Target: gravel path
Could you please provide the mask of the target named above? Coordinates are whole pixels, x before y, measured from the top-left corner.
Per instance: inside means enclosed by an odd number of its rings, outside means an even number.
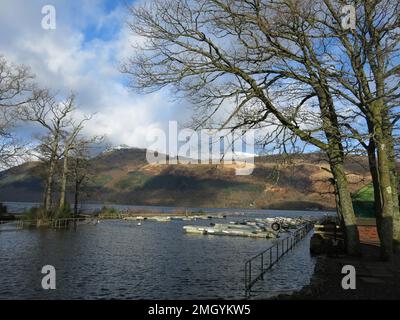
[[[343,255],[333,256],[322,256],[318,257],[313,277],[310,285],[291,295],[280,295],[274,299],[285,299],[330,300],[347,300],[352,299],[356,300],[363,299],[400,299],[400,255],[396,255],[392,262],[385,262],[379,261],[379,247],[365,244],[362,244],[362,258],[356,258]],[[353,265],[356,270],[356,290],[344,290],[341,285],[342,280],[345,275],[341,273],[343,265]]]

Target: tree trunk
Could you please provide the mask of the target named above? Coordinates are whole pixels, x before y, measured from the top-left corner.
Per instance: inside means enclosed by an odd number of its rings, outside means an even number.
[[[398,176],[396,168],[396,159],[395,154],[393,137],[391,128],[385,126],[385,133],[386,143],[388,150],[387,155],[388,153],[388,158],[390,174],[392,192],[393,210],[393,249],[396,253],[400,252],[400,223],[399,200],[398,185],[399,181],[398,180]]]
[[[333,180],[333,184],[335,192],[335,199],[337,214],[339,221],[340,225],[343,226],[344,226],[343,219],[343,215],[341,211],[340,197],[338,191],[338,187],[336,183],[335,179],[331,179]]]
[[[390,163],[388,154],[389,150],[384,135],[382,117],[381,111],[382,109],[379,102],[379,105],[375,105],[373,109],[374,115],[374,136],[377,149],[378,168],[381,204],[382,208],[381,212],[377,212],[377,224],[380,230],[379,232],[381,245],[381,258],[384,260],[391,260],[393,253],[393,194],[392,181],[390,177]],[[378,224],[379,219],[379,226]]]
[[[342,215],[342,219],[344,227],[344,231],[347,254],[357,256],[361,254],[359,237],[353,205],[347,179],[344,168],[344,154],[340,129],[332,98],[328,94],[329,90],[323,90],[317,87],[316,91],[318,94],[319,103],[321,111],[324,131],[328,142],[328,149],[326,150],[328,157],[336,188],[337,188],[339,211]]]
[[[393,174],[392,176],[391,174],[392,179],[393,201],[394,205],[393,206],[393,249],[395,253],[400,253],[400,214],[399,203],[398,182],[398,177]]]
[[[45,213],[47,218],[51,216],[52,197],[53,187],[54,173],[55,173],[57,158],[57,152],[59,144],[59,133],[55,134],[54,138],[51,144],[51,153],[49,163],[49,167],[47,179],[45,192],[44,199],[44,205]]]
[[[74,217],[76,217],[78,213],[79,194],[79,183],[77,179],[75,183],[74,201]]]
[[[393,200],[393,249],[395,253],[400,253],[400,214],[399,203],[398,182],[398,178],[397,174],[392,173],[391,176],[392,180]],[[396,166],[395,162],[394,164],[394,168]]]
[[[52,157],[50,160],[48,173],[44,198],[44,207],[46,215],[46,217],[50,217],[52,201],[52,195],[53,189],[52,191],[53,184],[53,180],[55,168],[55,159]]]
[[[339,225],[341,229],[342,230],[346,230],[346,226],[343,217],[343,213],[341,212],[341,208],[342,206],[340,202],[340,198],[338,190],[338,185],[337,187],[336,183],[333,178],[334,183],[335,193],[335,199],[337,214],[339,221]],[[344,233],[345,240],[344,238],[346,244],[347,243],[346,236]]]
[[[60,198],[59,203],[59,208],[62,209],[63,209],[65,205],[66,187],[67,182],[68,166],[68,157],[65,153],[63,161],[63,168],[61,182]]]
[[[377,225],[377,229],[379,237],[381,237],[380,233],[381,229],[380,227],[381,221],[382,212],[381,197],[379,179],[379,174],[377,165],[376,152],[376,148],[374,140],[371,138],[369,142],[369,145],[367,150],[368,154],[369,169],[370,171],[373,186],[374,194],[374,202],[375,216]]]
[[[339,201],[339,212],[341,212],[344,226],[344,233],[346,241],[346,249],[348,254],[353,255],[359,255],[360,251],[359,236],[351,197],[350,192],[348,188],[348,184],[343,165],[344,164],[332,162],[331,165],[331,169],[336,183]]]

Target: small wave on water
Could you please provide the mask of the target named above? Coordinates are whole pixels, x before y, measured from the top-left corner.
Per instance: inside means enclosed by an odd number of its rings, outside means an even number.
[[[0,299],[200,299],[244,299],[244,263],[248,259],[271,245],[270,240],[260,239],[195,235],[188,235],[183,232],[184,221],[174,221],[167,223],[160,223],[148,221],[139,226],[134,222],[128,222],[120,220],[106,220],[97,225],[83,225],[78,227],[76,231],[67,230],[34,229],[9,232],[0,232],[0,264],[2,268],[0,275]],[[306,238],[293,252],[279,262],[266,276],[266,280],[257,284],[255,291],[263,292],[261,296],[270,296],[285,291],[296,290],[309,283],[314,267],[314,261],[309,254],[309,242]],[[55,266],[57,274],[57,290],[43,290],[41,286],[41,268],[47,264]],[[265,216],[264,213],[250,213],[251,217]],[[209,224],[211,221],[203,220],[195,224]],[[243,216],[228,218],[229,219],[243,219]],[[296,215],[307,215],[302,212]]]

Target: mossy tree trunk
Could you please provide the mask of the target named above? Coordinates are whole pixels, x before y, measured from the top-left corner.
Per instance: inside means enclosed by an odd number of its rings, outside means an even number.
[[[361,254],[360,248],[359,235],[357,227],[356,218],[353,206],[352,200],[344,167],[344,151],[342,143],[342,136],[339,128],[340,128],[332,99],[327,90],[320,90],[318,87],[316,90],[318,93],[324,130],[328,143],[327,153],[332,173],[336,188],[337,196],[337,205],[341,214],[341,218],[343,222],[346,248],[348,254],[356,256]]]
[[[44,202],[45,218],[51,218],[52,210],[51,211],[52,203],[54,177],[56,169],[57,161],[57,152],[59,144],[59,133],[56,133],[53,140],[51,144],[51,153],[48,165],[48,168],[46,180],[46,185],[44,195]]]
[[[60,193],[59,208],[62,209],[63,209],[65,205],[66,189],[67,185],[68,167],[68,155],[66,154],[64,154],[63,163],[62,175],[61,180],[61,186]]]
[[[342,163],[338,162],[332,161],[331,166],[332,173],[334,177],[336,183],[338,195],[338,199],[337,204],[345,230],[344,231],[346,242],[346,249],[349,254],[354,255],[359,255],[360,253],[359,236],[356,222],[356,218],[354,212],[351,195],[348,187],[348,183],[344,168]]]
[[[371,104],[371,110],[373,115],[374,129],[374,139],[377,149],[378,170],[381,204],[381,209],[383,210],[377,212],[377,227],[378,225],[381,244],[381,258],[384,260],[391,260],[393,253],[393,193],[390,165],[388,145],[383,128],[383,120],[382,115],[383,105],[382,101],[377,100],[375,103]]]
[[[377,165],[376,150],[376,146],[372,137],[367,148],[369,168],[370,173],[372,181],[374,197],[374,204],[375,216],[377,225],[377,229],[379,237],[381,237],[380,230],[381,232],[380,223],[381,221],[380,217],[382,216],[381,211],[382,211],[381,196],[379,178],[379,174]],[[371,131],[372,133],[372,128]]]
[[[392,126],[389,119],[385,117],[384,133],[386,141],[387,150],[391,184],[392,193],[393,209],[393,249],[395,253],[400,253],[400,223],[399,200],[398,186],[399,184],[398,175],[396,165],[396,160],[392,130]]]

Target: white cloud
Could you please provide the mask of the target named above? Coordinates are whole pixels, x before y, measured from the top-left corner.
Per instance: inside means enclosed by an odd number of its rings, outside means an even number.
[[[148,129],[156,126],[167,128],[169,120],[183,120],[189,112],[189,108],[185,108],[170,101],[166,92],[161,92],[149,95],[136,95],[123,85],[123,77],[118,70],[119,62],[132,52],[131,44],[136,39],[132,39],[124,23],[125,8],[123,3],[107,14],[103,9],[104,0],[68,1],[57,0],[52,2],[57,12],[57,30],[42,30],[41,25],[41,7],[48,3],[41,1],[6,0],[0,2],[0,53],[13,62],[28,64],[36,75],[39,85],[50,88],[63,94],[67,94],[72,91],[78,94],[79,113],[96,113],[85,129],[88,134],[105,134],[113,144],[126,144],[130,146],[145,147],[147,144],[144,138]],[[100,37],[93,35],[106,35]]]

